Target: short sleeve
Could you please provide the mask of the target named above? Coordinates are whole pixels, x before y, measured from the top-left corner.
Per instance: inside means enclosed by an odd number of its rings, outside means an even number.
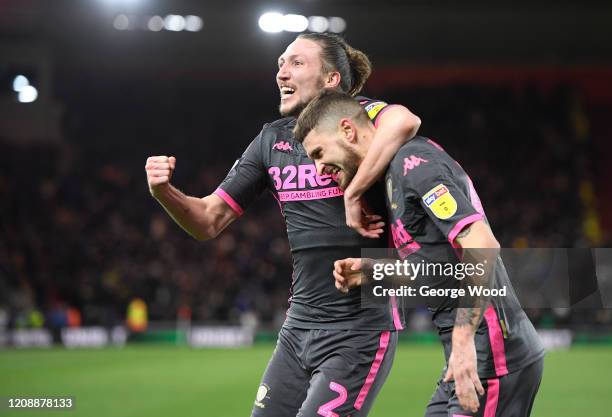
[[[482,214],[475,209],[469,197],[469,186],[465,173],[461,176],[450,174],[453,172],[440,157],[433,153],[427,153],[419,154],[402,154],[400,172],[404,179],[403,184],[405,193],[418,196],[421,205],[428,216],[448,240],[452,244],[460,231],[468,225],[484,218]]]
[[[242,155],[234,164],[225,178],[219,186],[213,193],[222,198],[238,215],[241,215],[266,188],[267,175],[263,161],[263,157],[261,144],[262,138],[261,132],[250,144]]]

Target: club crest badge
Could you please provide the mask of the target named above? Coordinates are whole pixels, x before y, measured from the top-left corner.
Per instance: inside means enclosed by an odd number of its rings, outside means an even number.
[[[258,389],[256,396],[255,405],[256,406],[260,408],[265,408],[265,404],[263,403],[266,398],[270,398],[268,394],[270,390],[269,386],[265,384],[261,384]]]
[[[397,205],[393,200],[393,182],[391,176],[389,176],[386,181],[386,192],[390,205],[393,210],[397,209]]]

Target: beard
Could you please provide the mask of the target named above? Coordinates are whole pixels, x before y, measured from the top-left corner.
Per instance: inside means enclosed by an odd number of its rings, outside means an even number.
[[[317,81],[316,87],[317,91],[310,97],[304,100],[298,101],[294,106],[290,108],[282,109],[282,104],[279,104],[279,113],[284,117],[295,117],[297,118],[302,111],[324,88],[325,84],[325,80],[322,74],[321,77]]]
[[[341,147],[343,147],[345,152],[345,157],[341,167],[342,175],[338,182],[339,187],[344,191],[349,186],[355,175],[361,162],[361,158],[353,149],[341,142]]]
[[[282,105],[281,103],[279,106],[279,113],[284,117],[293,117],[297,118],[302,111],[307,106],[311,99],[308,102],[300,101],[293,106],[294,107],[288,108],[283,110]]]

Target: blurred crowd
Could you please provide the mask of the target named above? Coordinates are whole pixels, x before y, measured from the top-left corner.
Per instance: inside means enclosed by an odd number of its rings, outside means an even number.
[[[5,297],[3,304],[11,306],[13,311],[26,313],[39,306],[50,318],[54,310],[75,307],[80,311],[83,323],[109,325],[124,320],[126,307],[132,298],[139,297],[146,301],[151,320],[175,320],[178,308],[185,306],[191,309],[194,320],[220,322],[238,319],[241,311],[256,309],[264,321],[271,321],[287,302],[287,280],[291,277],[288,245],[283,235],[283,223],[278,207],[264,205],[232,226],[215,241],[199,243],[180,230],[148,194],[142,161],[135,161],[131,168],[110,163],[76,164],[63,173],[58,172],[59,156],[56,149],[7,149],[2,150],[9,160],[9,172],[17,172],[27,166],[26,173],[17,177],[3,173],[1,177],[3,243],[0,252],[2,281],[11,291],[2,291]],[[225,172],[204,167],[199,178],[211,191]],[[24,318],[17,313],[15,326]]]
[[[251,316],[264,326],[277,328],[284,318],[291,280],[291,259],[282,217],[275,202],[267,196],[212,242],[198,242],[178,228],[148,193],[143,166],[148,155],[173,152],[178,158],[175,184],[189,194],[203,196],[213,191],[257,130],[251,129],[275,118],[274,109],[239,112],[249,121],[236,124],[229,144],[227,127],[231,120],[222,102],[200,110],[216,123],[207,123],[205,132],[199,131],[203,124],[184,120],[177,135],[176,116],[145,139],[134,137],[135,124],[166,116],[164,107],[140,116],[123,130],[99,127],[118,122],[101,111],[103,104],[86,114],[77,101],[68,104],[63,143],[22,146],[0,142],[3,161],[0,168],[0,323],[12,328],[45,326],[53,329],[72,324],[109,326],[124,322],[127,304],[136,297],[146,301],[150,322],[174,322],[181,310],[197,323],[237,323]],[[535,86],[489,87],[463,85],[381,92],[381,99],[406,105],[424,120],[420,134],[433,138],[458,160],[471,176],[501,247],[564,247],[591,246],[600,233],[596,222],[586,222],[593,171],[588,133],[583,126],[585,115],[573,90],[562,87],[545,90]],[[533,316],[542,325],[585,323],[584,315],[573,318],[567,311],[538,311]],[[595,323],[612,323],[610,314],[600,312],[587,319]],[[197,105],[190,107],[192,114],[180,117],[198,119]],[[127,107],[107,111],[112,114],[130,111]]]

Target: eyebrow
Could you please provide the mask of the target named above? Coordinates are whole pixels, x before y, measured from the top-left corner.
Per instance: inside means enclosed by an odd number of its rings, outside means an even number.
[[[279,65],[281,61],[289,60],[294,59],[297,57],[301,57],[301,55],[297,54],[292,54],[294,55],[290,55],[286,57],[285,58],[282,54],[278,59],[278,60]]]
[[[319,157],[321,157],[320,156],[322,149],[320,146],[318,146],[310,153],[309,158],[314,160],[315,159]]]

